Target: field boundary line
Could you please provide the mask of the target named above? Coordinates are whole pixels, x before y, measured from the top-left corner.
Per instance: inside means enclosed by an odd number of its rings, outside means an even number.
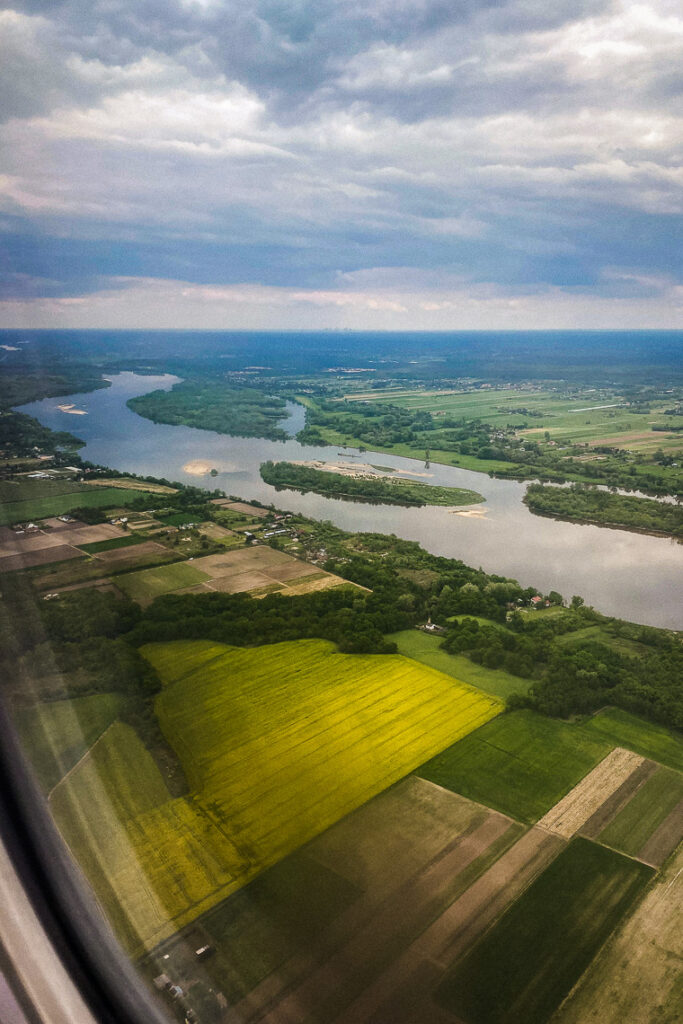
[[[67,781],[76,770],[91,754],[94,749],[104,737],[109,730],[117,723],[118,719],[113,722],[111,722],[79,759],[52,788],[47,795],[48,802],[56,790],[63,783]]]

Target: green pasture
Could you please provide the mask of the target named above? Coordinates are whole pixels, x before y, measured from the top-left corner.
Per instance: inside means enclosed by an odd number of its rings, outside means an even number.
[[[116,582],[118,587],[134,600],[148,602],[161,595],[198,584],[212,577],[186,562],[177,562],[172,564],[119,575]]]
[[[245,650],[194,641],[147,645],[141,649],[166,684],[156,701],[156,712],[165,735],[180,757],[190,788],[189,796],[171,800],[155,764],[130,728],[117,722],[52,795],[52,807],[64,835],[81,861],[129,952],[152,946],[196,918],[346,814],[410,772],[425,758],[500,712],[502,703],[431,669],[399,656],[340,655],[331,643],[312,639]]]
[[[615,744],[578,726],[547,718],[529,710],[508,713],[489,723],[442,752],[416,770],[417,775],[525,822],[533,822],[539,819],[587,774],[612,748]]]
[[[503,670],[490,669],[475,663],[464,655],[450,654],[440,647],[443,638],[427,634],[415,629],[410,629],[388,635],[387,639],[396,643],[399,653],[431,667],[469,685],[474,686],[488,694],[504,699],[514,693],[526,693],[531,681],[513,675]],[[487,625],[492,625],[488,620],[480,619]]]
[[[183,526],[188,524],[201,522],[202,517],[195,514],[190,514],[183,512],[175,512],[168,514],[158,514],[158,518],[164,525],[175,526]]]
[[[667,766],[683,772],[683,735],[666,727],[649,722],[616,708],[610,708],[596,714],[583,725],[582,729],[595,738],[609,743],[610,747],[620,746],[624,747]]]
[[[599,839],[607,845],[632,856],[636,856],[656,829],[683,799],[683,774],[666,768],[659,768],[636,793],[629,802],[600,834]]]
[[[545,1024],[648,883],[653,874],[652,869],[580,837],[574,840],[449,973],[437,991],[437,1001],[450,1012],[472,1024]]]
[[[121,698],[118,694],[104,693],[76,698],[48,702],[29,707],[18,707],[14,712],[14,721],[24,749],[27,753],[38,780],[45,790],[51,789],[69,769],[73,767],[111,723],[115,720],[120,708]]]
[[[33,479],[27,476],[21,476],[13,479],[0,481],[0,504],[6,504],[82,492],[90,489],[87,485],[79,483],[71,479]]]
[[[69,512],[76,508],[109,508],[126,506],[132,504],[140,498],[150,498],[149,494],[141,490],[130,490],[102,487],[60,493],[0,504],[0,525],[4,525],[56,516]]]
[[[554,644],[563,647],[573,647],[589,641],[599,642],[617,653],[632,657],[641,657],[647,653],[647,647],[639,642],[617,636],[606,627],[595,625],[557,636],[554,640]]]

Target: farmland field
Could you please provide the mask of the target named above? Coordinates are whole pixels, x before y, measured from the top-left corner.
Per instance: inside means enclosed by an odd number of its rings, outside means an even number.
[[[674,422],[662,410],[640,413],[626,407],[618,396],[601,395],[597,392],[562,396],[558,391],[525,388],[460,391],[456,392],[420,390],[388,393],[368,392],[347,396],[352,400],[386,403],[417,411],[422,410],[435,414],[444,414],[457,418],[480,419],[499,429],[526,420],[529,428],[522,432],[531,436],[548,430],[555,441],[598,442],[644,451],[657,448],[666,443],[674,449],[680,448],[680,438],[651,430],[651,423]],[[520,409],[528,410],[526,414],[520,413]]]
[[[79,545],[80,549],[87,554],[96,554],[102,552],[123,548],[138,544],[143,542],[144,538],[133,534],[126,534],[126,535],[109,539]]]
[[[417,770],[418,775],[525,822],[536,821],[555,804],[608,753],[614,744],[597,734],[593,735],[581,727],[546,718],[529,711],[520,711],[507,714],[486,725],[436,756]]]
[[[652,869],[580,837],[572,842],[489,931],[455,967],[439,987],[437,997],[439,1003],[469,1024],[544,1024],[584,971],[609,935],[652,877]]]
[[[113,725],[76,769],[53,793],[51,804],[61,828],[89,875],[130,951],[155,943],[190,921],[362,803],[407,774],[427,756],[496,715],[502,708],[501,702],[400,656],[339,655],[332,644],[322,641],[300,641],[244,650],[191,641],[148,645],[141,649],[166,684],[155,705],[164,732],[181,759],[191,790],[189,797],[170,800],[156,766],[128,726]],[[114,889],[122,906],[118,909],[111,895]]]
[[[89,696],[43,703],[34,707],[18,707],[13,714],[15,724],[39,781],[46,790],[51,788],[81,757],[117,716],[121,702],[120,695],[104,693]]]
[[[149,602],[158,596],[200,583],[210,578],[206,573],[185,562],[177,562],[170,565],[147,569],[123,575],[117,579],[117,584],[128,596],[137,601]]]
[[[594,715],[582,728],[586,730],[597,739],[606,740],[613,746],[623,746],[678,771],[683,771],[683,737],[665,727],[644,720],[619,709],[611,708]]]
[[[134,503],[139,498],[150,497],[144,490],[127,490],[111,488],[92,489],[86,488],[74,492],[53,494],[45,496],[0,504],[0,524],[7,524],[61,515],[76,508],[101,508],[118,507]]]
[[[316,1016],[324,1002],[332,1014],[346,1005],[432,918],[462,892],[515,840],[522,828],[492,811],[410,776],[357,809],[195,922],[192,940],[196,946],[208,941],[216,944],[216,954],[205,966],[211,984],[227,994],[231,1004],[243,997],[269,974],[265,997],[270,1001],[278,988],[285,1003],[294,983],[302,985],[301,997]],[[183,946],[172,939],[161,948],[174,975],[182,974]],[[245,1003],[249,1017],[262,997],[255,991]],[[405,908],[402,914],[391,914],[393,898]],[[241,1006],[235,1006],[235,1019],[242,1019]],[[306,1015],[297,993],[300,1017]],[[319,967],[331,956],[322,972]]]
[[[645,783],[614,819],[599,835],[600,842],[632,856],[638,856],[655,830],[671,813],[683,799],[683,775],[670,769],[659,768]]]
[[[456,678],[485,692],[504,699],[513,693],[526,693],[530,684],[530,680],[520,678],[500,669],[491,669],[475,663],[464,655],[451,654],[440,648],[442,637],[432,636],[416,629],[408,629],[389,635],[386,639],[396,642],[399,653],[411,658]],[[485,625],[493,625],[482,618]]]
[[[606,1024],[680,1024],[683,1007],[680,964],[683,959],[683,846],[677,853],[666,865],[632,915],[626,919],[593,961],[570,996],[552,1019],[554,1024],[584,1024],[587,1020]]]

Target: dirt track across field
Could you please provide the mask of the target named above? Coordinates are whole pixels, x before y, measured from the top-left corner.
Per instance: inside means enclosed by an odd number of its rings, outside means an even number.
[[[643,757],[623,748],[616,747],[580,782],[537,823],[538,827],[567,839],[576,834],[602,806],[645,761]]]

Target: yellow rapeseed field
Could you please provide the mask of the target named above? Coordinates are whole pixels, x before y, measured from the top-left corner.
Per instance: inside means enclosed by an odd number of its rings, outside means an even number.
[[[180,757],[191,789],[188,797],[169,799],[156,766],[131,729],[119,723],[111,727],[92,752],[52,794],[52,807],[62,830],[86,869],[97,893],[130,951],[149,948],[449,745],[499,713],[502,702],[433,669],[398,655],[341,655],[326,641],[305,640],[242,650],[196,640],[148,645],[141,649],[166,684],[155,705],[164,733]],[[105,808],[107,794],[114,795],[114,810]]]

